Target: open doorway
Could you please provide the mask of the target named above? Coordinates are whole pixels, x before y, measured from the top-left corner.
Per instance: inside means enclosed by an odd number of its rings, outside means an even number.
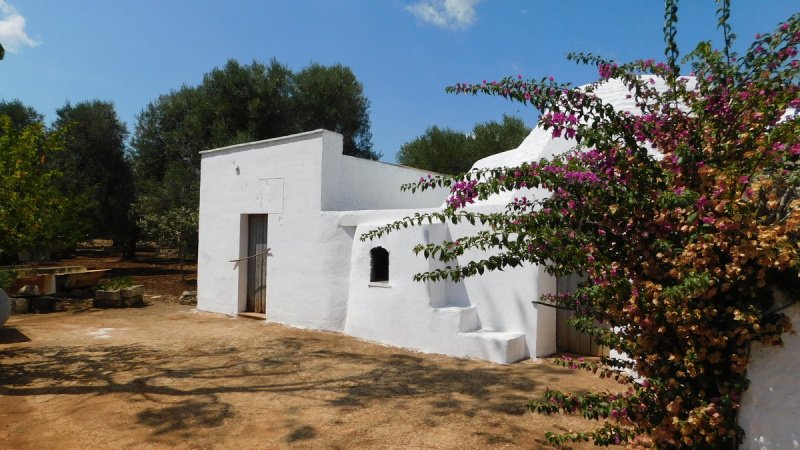
[[[246,265],[247,267],[247,287],[245,312],[261,314],[266,314],[266,285],[268,249],[267,245],[268,215],[264,214],[252,214],[248,216],[248,244]]]

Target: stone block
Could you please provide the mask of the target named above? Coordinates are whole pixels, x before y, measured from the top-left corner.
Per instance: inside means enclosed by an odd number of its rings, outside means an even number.
[[[56,299],[52,297],[44,296],[37,297],[31,297],[28,299],[29,303],[29,311],[35,313],[47,313],[55,311],[55,307]]]
[[[123,288],[119,291],[122,298],[142,297],[144,285],[136,285],[127,288]]]
[[[93,307],[98,308],[115,308],[124,307],[120,291],[118,290],[95,290],[95,297],[93,303]]]
[[[180,298],[180,303],[186,305],[193,304],[197,304],[196,291],[183,291],[183,292]]]
[[[144,306],[143,295],[136,295],[138,296],[126,297],[121,298],[121,307],[139,307]]]
[[[33,284],[26,284],[28,285],[24,285],[17,291],[17,295],[40,295],[41,293],[38,286]]]
[[[13,313],[16,314],[25,314],[29,313],[29,299],[22,297],[15,298],[11,298]]]
[[[113,299],[101,299],[95,298],[93,301],[93,308],[119,308],[123,307],[123,301],[121,298]]]
[[[102,301],[119,301],[121,297],[121,293],[120,290],[95,290],[95,299]]]

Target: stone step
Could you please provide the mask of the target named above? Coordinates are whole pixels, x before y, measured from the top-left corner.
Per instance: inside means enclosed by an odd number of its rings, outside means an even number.
[[[476,306],[469,306],[467,307],[447,307],[433,308],[433,311],[440,316],[445,317],[450,316],[452,320],[457,332],[471,332],[479,330],[481,326]]]
[[[515,362],[528,357],[528,352],[525,337],[523,333],[513,332],[507,332],[484,330],[479,330],[470,332],[462,332],[458,334],[459,338],[464,342],[464,349],[467,353],[463,356],[474,358],[482,359],[501,364],[507,364]]]

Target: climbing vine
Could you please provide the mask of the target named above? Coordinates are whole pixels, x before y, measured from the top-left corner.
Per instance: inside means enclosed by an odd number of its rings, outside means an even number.
[[[443,261],[446,267],[415,275],[421,281],[455,280],[522,264],[542,264],[554,276],[585,273],[588,280],[571,293],[540,300],[578,311],[573,325],[624,356],[605,357],[596,362],[563,359],[561,365],[618,379],[625,386],[622,393],[578,394],[550,391],[527,407],[542,414],[578,414],[601,423],[593,432],[547,433],[547,439],[556,444],[578,441],[663,448],[732,448],[742,441],[743,432],[735,420],[746,385],[751,344],[777,345],[792,326],[780,309],[800,297],[800,141],[798,71],[799,15],[792,16],[772,33],[759,35],[741,57],[730,50],[733,37],[727,24],[728,2],[721,2],[718,12],[725,39],[725,51],[716,51],[704,41],[683,61],[693,69],[693,77],[678,77],[677,48],[674,44],[678,2],[667,1],[665,32],[667,63],[643,60],[620,64],[589,54],[571,54],[568,59],[598,67],[599,82],[577,89],[548,77],[535,81],[513,76],[494,83],[460,83],[447,89],[452,93],[498,95],[542,110],[540,126],[575,143],[575,149],[562,155],[513,167],[474,170],[458,177],[431,177],[402,187],[411,191],[447,186],[451,191],[445,210],[411,216],[364,234],[363,240],[427,222],[482,223],[478,233],[455,241],[417,245],[414,252]],[[618,111],[594,93],[611,78],[625,84],[639,111],[635,114]],[[540,198],[518,196],[501,212],[482,212],[469,205],[502,192],[516,192],[528,188],[543,188],[551,194]],[[471,249],[492,250],[492,256],[459,264],[456,259]]]

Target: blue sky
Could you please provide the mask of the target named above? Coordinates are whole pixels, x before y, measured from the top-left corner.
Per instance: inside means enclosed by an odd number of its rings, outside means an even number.
[[[233,58],[243,62],[277,60],[298,71],[311,62],[349,65],[363,85],[370,102],[374,148],[384,153],[383,159],[392,163],[399,146],[424,132],[430,124],[468,131],[477,122],[500,119],[504,113],[518,115],[533,126],[537,111],[497,98],[446,95],[443,88],[456,82],[490,80],[520,74],[526,77],[555,76],[558,80],[582,84],[595,79],[597,70],[565,61],[568,51],[588,51],[623,62],[640,58],[662,59],[663,2],[659,0],[611,0],[533,1],[509,0],[233,0],[0,0],[0,41],[8,51],[0,66],[0,99],[19,99],[45,115],[49,123],[63,103],[94,99],[111,100],[132,133],[138,112],[159,96],[185,84],[198,85],[203,74]],[[743,48],[755,33],[770,31],[800,7],[798,0],[733,0],[732,25]],[[682,0],[679,15],[679,46],[685,55],[699,40],[717,39],[714,0]]]

